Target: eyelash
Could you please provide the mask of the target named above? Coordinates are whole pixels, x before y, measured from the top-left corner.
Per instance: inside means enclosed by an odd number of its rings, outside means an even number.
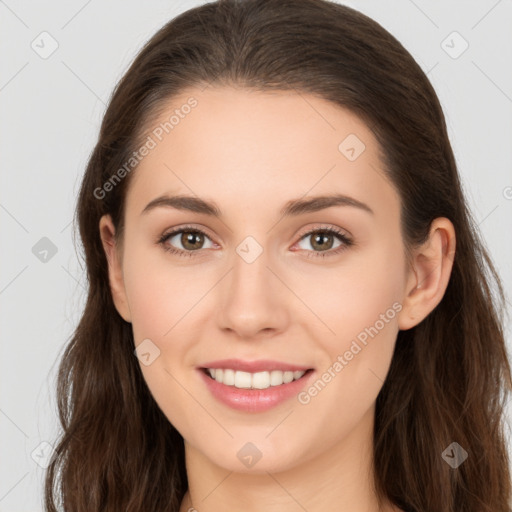
[[[327,228],[316,228],[305,233],[298,239],[300,240],[316,233],[321,233],[336,236],[342,243],[338,248],[325,251],[307,251],[308,253],[307,257],[311,258],[335,256],[354,244],[354,242],[346,236],[346,235],[336,228],[329,227]],[[165,244],[166,241],[178,233],[184,232],[199,233],[209,238],[210,238],[204,231],[192,226],[182,226],[180,228],[164,234],[158,239],[158,243],[162,246],[165,251],[179,256],[192,257],[195,252],[199,252],[199,250],[191,251],[185,251]]]

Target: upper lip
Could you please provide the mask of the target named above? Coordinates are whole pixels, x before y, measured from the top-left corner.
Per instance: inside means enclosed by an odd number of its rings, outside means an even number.
[[[282,371],[305,371],[311,369],[311,367],[293,364],[272,360],[268,360],[246,361],[238,359],[225,359],[223,360],[219,360],[207,362],[201,365],[200,368],[227,369],[232,369],[236,371],[243,371],[251,373],[266,371],[273,371],[277,370]]]

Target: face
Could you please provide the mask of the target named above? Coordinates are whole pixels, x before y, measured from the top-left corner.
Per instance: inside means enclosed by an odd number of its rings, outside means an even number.
[[[375,401],[389,368],[398,331],[407,278],[400,224],[400,196],[383,174],[377,143],[370,129],[353,113],[315,96],[290,92],[261,93],[238,89],[208,87],[203,92],[194,88],[169,102],[167,111],[147,130],[149,150],[134,172],[126,198],[125,231],[114,297],[120,315],[132,323],[135,345],[144,348],[139,367],[159,407],[191,447],[217,465],[232,471],[273,472],[291,468],[340,447],[373,418]],[[193,108],[182,108],[179,122],[162,134],[162,124],[192,96],[197,102]],[[163,197],[191,196],[196,202],[158,200]],[[212,365],[218,369],[215,382],[203,369]],[[252,468],[247,456],[262,456]],[[217,215],[199,201],[208,202]]]

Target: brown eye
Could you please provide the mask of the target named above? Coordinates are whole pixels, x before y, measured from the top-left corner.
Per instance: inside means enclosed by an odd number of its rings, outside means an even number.
[[[331,249],[334,243],[334,235],[323,232],[318,232],[315,234],[311,235],[311,246],[316,249],[323,250],[327,250]]]
[[[192,253],[196,252],[204,248],[205,241],[210,241],[210,249],[213,245],[209,237],[202,231],[196,228],[188,228],[177,229],[164,235],[157,241],[163,246],[165,250],[175,254],[192,256]]]
[[[197,231],[182,231],[182,234],[180,238],[180,242],[185,249],[190,250],[195,250],[200,249],[204,241],[204,235]]]
[[[343,250],[352,245],[352,241],[345,235],[341,232],[333,228],[324,228],[313,230],[307,233],[301,238],[301,242],[310,239],[309,246],[314,250],[311,251],[307,245],[300,248],[314,253],[328,253],[326,254],[313,254],[313,256],[325,256],[338,253]],[[338,244],[334,246],[337,238]]]

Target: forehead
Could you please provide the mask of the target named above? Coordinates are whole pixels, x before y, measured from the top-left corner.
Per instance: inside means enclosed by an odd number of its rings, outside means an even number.
[[[398,198],[393,188],[384,175],[379,157],[379,146],[369,127],[354,113],[331,102],[313,95],[294,91],[265,92],[227,87],[208,86],[203,90],[191,87],[162,105],[158,116],[146,125],[145,143],[149,148],[134,171],[127,198],[127,209],[141,211],[148,202],[164,192],[210,197],[218,203],[245,205],[262,209],[275,203],[277,209],[285,200],[310,194],[323,194],[337,192],[353,195],[366,202],[372,202],[380,198],[396,203]]]

